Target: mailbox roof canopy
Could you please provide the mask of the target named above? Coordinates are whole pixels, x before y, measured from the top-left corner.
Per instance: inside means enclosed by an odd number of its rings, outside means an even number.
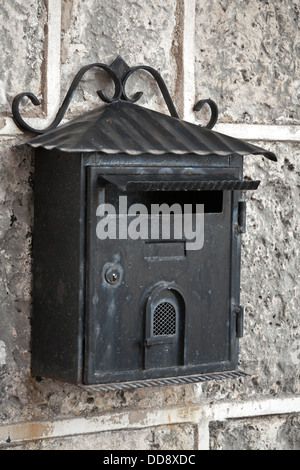
[[[160,155],[169,154],[194,154],[206,156],[211,155],[227,156],[232,155],[262,155],[271,160],[276,161],[276,157],[273,153],[256,146],[191,123],[163,114],[154,111],[126,101],[119,100],[102,106],[78,117],[71,121],[30,140],[28,144],[34,147],[41,147],[49,150],[54,149],[72,153],[76,152],[85,153],[98,152],[106,154],[127,154],[131,155],[150,154]]]

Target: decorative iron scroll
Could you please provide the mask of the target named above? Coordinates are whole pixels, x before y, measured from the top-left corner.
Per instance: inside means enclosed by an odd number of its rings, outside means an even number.
[[[209,129],[211,129],[216,125],[218,118],[218,108],[216,104],[213,100],[209,99],[203,99],[205,100],[200,100],[194,107],[194,111],[197,112],[201,110],[204,106],[205,104],[209,105],[211,112],[211,118],[209,122],[205,127]]]
[[[30,132],[36,134],[43,134],[50,130],[54,129],[59,125],[66,113],[76,90],[85,74],[92,68],[97,68],[105,71],[111,78],[115,86],[114,94],[111,99],[103,90],[97,91],[98,96],[106,103],[112,103],[119,100],[124,100],[135,104],[142,96],[144,92],[136,92],[132,98],[128,97],[126,90],[127,81],[133,73],[142,70],[148,72],[155,79],[164,99],[170,113],[172,117],[179,118],[178,114],[167,87],[159,72],[150,66],[138,66],[130,68],[122,58],[118,56],[111,66],[101,63],[94,63],[84,67],[77,73],[55,118],[51,125],[42,130],[34,128],[24,121],[20,112],[20,104],[24,97],[29,98],[33,105],[38,106],[42,104],[33,93],[29,92],[20,93],[14,99],[12,105],[12,112],[14,121],[21,130]],[[193,111],[200,111],[206,103],[211,108],[211,119],[205,128],[212,129],[216,123],[218,118],[218,109],[216,103],[210,99],[199,101],[195,106]]]
[[[16,124],[21,130],[31,132],[37,134],[42,134],[57,127],[60,123],[65,115],[77,88],[80,82],[87,71],[93,68],[99,68],[106,71],[114,81],[115,87],[115,93],[113,98],[109,98],[103,90],[98,91],[97,93],[104,102],[111,103],[120,99],[122,92],[122,85],[119,78],[113,70],[107,65],[99,63],[95,63],[84,67],[77,73],[57,114],[52,124],[43,130],[34,129],[24,121],[20,114],[19,108],[21,100],[25,97],[29,98],[34,105],[38,107],[41,103],[33,93],[27,92],[19,94],[13,99],[12,109],[13,117]]]
[[[150,73],[156,81],[160,89],[168,108],[171,115],[176,118],[179,118],[179,116],[170,95],[167,87],[164,81],[158,71],[151,67],[147,66],[138,66],[129,70],[124,79],[123,84],[124,89],[123,94],[126,101],[135,102],[139,100],[143,94],[142,92],[139,92],[134,95],[133,99],[129,99],[125,91],[126,84],[129,77],[135,72],[139,70],[144,70]]]

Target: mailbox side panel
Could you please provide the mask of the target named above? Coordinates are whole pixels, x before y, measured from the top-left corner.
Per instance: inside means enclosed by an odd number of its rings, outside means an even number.
[[[83,228],[84,220],[84,173],[82,169],[80,155],[68,155],[53,151],[39,150],[36,154],[35,161],[34,194],[33,272],[34,270],[33,289],[32,348],[32,372],[36,375],[77,383],[81,381],[82,355],[81,351],[82,339],[84,284],[84,232]]]

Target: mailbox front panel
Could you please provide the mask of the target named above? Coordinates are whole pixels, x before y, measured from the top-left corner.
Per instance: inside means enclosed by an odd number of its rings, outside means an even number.
[[[240,240],[234,229],[234,220],[237,216],[239,193],[232,191],[126,191],[107,179],[100,167],[87,167],[87,258],[86,313],[84,367],[84,384],[92,384],[125,381],[232,370],[236,367],[238,345],[235,332],[236,326],[232,303],[239,295],[239,258]],[[170,215],[171,238],[152,238],[150,209],[153,203],[161,205],[175,203],[183,208],[192,203],[195,212],[196,204],[204,205],[204,237],[203,246],[196,250],[187,249],[188,241],[183,235],[180,239],[172,226],[176,219]],[[133,214],[137,203],[142,203],[148,212],[148,237],[145,230],[137,240],[129,236],[135,234],[128,228],[131,222],[136,227],[138,220]],[[111,219],[107,218],[108,212],[103,212],[105,203],[112,212]],[[239,169],[230,169],[233,177],[238,177]],[[103,239],[104,221],[106,225],[107,238]],[[237,277],[233,281],[233,258]],[[213,174],[218,178],[218,169],[210,169]],[[160,180],[166,179],[161,170]],[[114,218],[112,207],[116,210]],[[139,222],[144,223],[143,217]]]

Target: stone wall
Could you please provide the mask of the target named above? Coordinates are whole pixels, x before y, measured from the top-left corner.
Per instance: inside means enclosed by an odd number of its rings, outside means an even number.
[[[299,235],[300,187],[299,183],[300,131],[300,62],[299,5],[295,0],[210,0],[158,0],[154,2],[105,0],[38,0],[30,2],[2,0],[0,4],[1,36],[0,89],[0,437],[0,449],[128,449],[169,450],[218,449],[300,449],[300,434]],[[240,348],[240,368],[251,375],[245,379],[121,392],[88,392],[74,386],[45,379],[38,381],[30,375],[31,262],[33,220],[34,154],[22,144],[29,138],[15,127],[11,115],[11,103],[14,96],[22,91],[31,91],[43,101],[37,109],[25,101],[24,114],[35,127],[45,127],[54,116],[72,79],[81,66],[94,62],[110,63],[119,52],[130,65],[146,64],[160,70],[167,83],[181,118],[200,123],[208,117],[192,114],[192,108],[197,99],[211,97],[219,104],[220,118],[217,130],[271,149],[278,155],[278,164],[256,157],[245,158],[245,177],[263,180],[259,190],[245,196],[248,203],[247,233],[243,240],[242,301],[246,308],[245,335]],[[95,89],[110,87],[105,76],[91,71],[84,80],[74,98],[67,117],[94,107],[98,101]],[[165,112],[166,108],[154,83],[141,75],[130,83],[131,92],[144,90],[143,105]]]

